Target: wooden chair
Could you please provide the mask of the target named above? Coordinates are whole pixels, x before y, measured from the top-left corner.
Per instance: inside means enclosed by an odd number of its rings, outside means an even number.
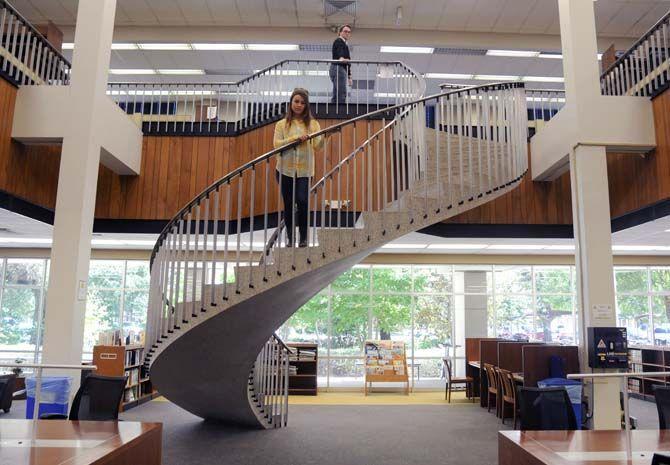
[[[498,403],[499,395],[498,382],[494,367],[493,365],[489,364],[484,364],[484,368],[486,373],[488,385],[487,392],[487,401],[488,411],[490,412],[492,404],[492,397],[495,401],[496,411],[496,415],[498,415]]]
[[[516,430],[517,418],[517,413],[516,390],[513,374],[509,370],[499,369],[502,388],[501,403],[501,413],[502,423],[504,424],[506,416],[505,414],[507,405],[512,407],[513,426]]]
[[[452,369],[451,360],[447,358],[443,358],[446,379],[445,392],[445,399],[450,403],[451,399],[452,385],[455,384],[466,384],[466,396],[474,403],[474,395],[471,396],[470,393],[473,392],[472,387],[474,380],[473,378],[468,376],[462,377],[452,377]]]

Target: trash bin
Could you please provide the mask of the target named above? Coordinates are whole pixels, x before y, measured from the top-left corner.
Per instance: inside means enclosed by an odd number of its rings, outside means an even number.
[[[38,418],[43,414],[52,413],[68,415],[68,405],[71,382],[71,377],[41,377],[40,404],[38,414]],[[33,419],[33,414],[35,401],[36,377],[28,377],[26,380],[27,401],[26,406],[26,419]]]
[[[581,401],[582,397],[582,384],[580,381],[563,378],[548,378],[543,380],[538,381],[538,387],[542,388],[549,387],[565,387],[568,393],[575,415],[578,429],[581,429],[582,419],[582,405]]]

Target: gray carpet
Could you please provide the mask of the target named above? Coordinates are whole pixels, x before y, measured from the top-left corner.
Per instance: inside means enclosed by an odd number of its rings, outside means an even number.
[[[433,406],[419,405],[393,406],[316,406],[296,405],[290,406],[289,428],[267,431],[251,431],[207,423],[170,403],[154,401],[121,414],[121,418],[128,421],[151,421],[162,422],[164,426],[163,449],[163,464],[168,465],[228,464],[233,465],[260,464],[291,465],[393,465],[397,464],[446,465],[455,464],[497,465],[497,430],[510,428],[501,425],[494,415],[476,405]],[[647,429],[659,428],[654,404],[631,399],[631,414],[638,417],[640,428]],[[0,414],[0,418],[24,418],[25,402],[16,402],[9,415]]]

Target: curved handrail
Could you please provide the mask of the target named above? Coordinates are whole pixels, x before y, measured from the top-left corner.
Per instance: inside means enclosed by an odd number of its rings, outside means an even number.
[[[150,262],[151,267],[160,247],[170,231],[193,207],[198,205],[206,196],[225,184],[230,182],[240,175],[272,157],[295,147],[303,143],[302,141],[295,141],[272,150],[240,166],[218,180],[213,182],[192,200],[178,211],[162,230],[152,251]],[[394,112],[398,110],[450,95],[456,95],[476,90],[483,91],[500,88],[524,88],[524,82],[510,82],[509,83],[487,84],[464,88],[420,98],[410,102],[400,104],[371,112],[325,128],[308,136],[308,140],[340,131],[343,127],[377,116]]]

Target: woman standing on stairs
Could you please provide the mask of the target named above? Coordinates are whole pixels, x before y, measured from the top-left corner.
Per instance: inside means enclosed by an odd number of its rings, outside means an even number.
[[[314,152],[323,148],[323,136],[318,136],[308,141],[309,134],[321,131],[321,127],[311,114],[308,91],[301,88],[295,88],[291,95],[286,116],[276,124],[274,134],[274,147],[278,148],[287,144],[300,140],[300,144],[284,152],[277,162],[277,179],[279,183],[284,205],[284,218],[287,234],[287,246],[291,248],[294,244],[296,219],[298,224],[299,234],[299,247],[306,247],[308,243],[308,195],[311,184],[310,180],[314,175]]]

